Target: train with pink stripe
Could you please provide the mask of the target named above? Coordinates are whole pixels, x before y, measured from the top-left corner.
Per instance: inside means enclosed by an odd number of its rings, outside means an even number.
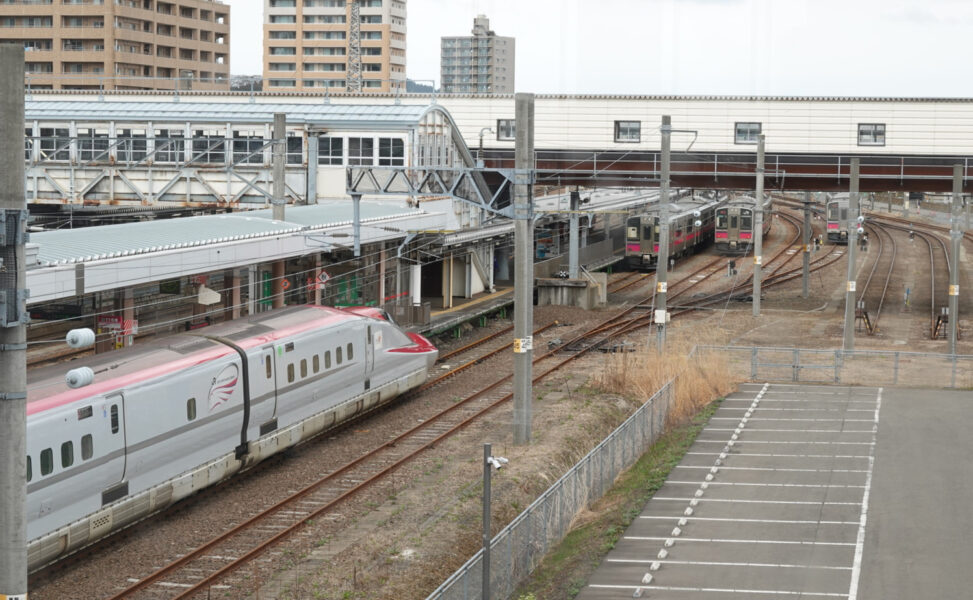
[[[669,203],[669,255],[672,260],[687,255],[712,242],[715,225],[715,211],[726,202],[726,197],[713,192],[703,192]],[[660,223],[661,207],[655,203],[642,213],[628,218],[626,222],[626,235],[625,246],[626,266],[633,270],[646,270],[657,267],[661,229]]]
[[[725,255],[745,255],[751,252],[753,247],[756,221],[755,216],[755,197],[750,195],[740,195],[732,198],[716,211],[716,221],[714,235],[715,250],[719,253]],[[771,225],[772,200],[770,195],[766,194],[762,206],[763,214],[762,235],[767,236]]]
[[[64,364],[34,369],[28,375],[26,478],[30,569],[38,568],[341,423],[387,403],[424,382],[439,353],[425,337],[401,330],[382,310],[364,307],[342,309],[301,305],[276,310],[77,361],[95,372],[81,387],[66,382]]]

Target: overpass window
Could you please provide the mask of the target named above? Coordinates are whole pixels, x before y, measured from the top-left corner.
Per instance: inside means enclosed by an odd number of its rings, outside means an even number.
[[[292,132],[286,137],[286,164],[302,164],[303,158],[303,136],[297,135]]]
[[[328,137],[322,136],[318,138],[319,149],[318,158],[319,165],[324,165],[341,166],[343,163],[343,138],[337,137]]]
[[[615,121],[615,142],[640,142],[640,121]]]
[[[758,122],[735,122],[735,144],[756,144],[758,141],[758,137],[762,130],[762,124]]]
[[[348,140],[348,165],[366,165],[370,166],[374,164],[374,138],[350,137]]]
[[[404,140],[395,138],[379,138],[379,166],[404,166]]]
[[[886,125],[874,123],[862,123],[858,125],[858,146],[885,146]]]
[[[515,140],[516,136],[515,119],[499,119],[497,122],[497,140]]]

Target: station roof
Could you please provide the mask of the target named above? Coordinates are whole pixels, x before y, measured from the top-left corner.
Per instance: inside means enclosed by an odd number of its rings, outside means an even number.
[[[272,208],[220,215],[211,215],[32,233],[30,242],[38,245],[38,266],[79,263],[229,242],[347,226],[353,223],[353,206],[351,200],[333,200],[322,204],[303,206],[288,206],[285,213],[286,221],[275,221],[272,217]],[[361,201],[360,213],[363,224],[373,224],[398,218],[424,215],[424,211],[402,206],[398,203]]]
[[[286,113],[288,124],[304,124],[319,127],[370,129],[408,128],[416,125],[428,111],[444,109],[435,105],[376,104],[372,105],[356,104],[263,103],[213,101],[183,101],[61,100],[33,100],[25,101],[25,119],[51,121],[89,121],[144,122],[271,123],[275,113]]]

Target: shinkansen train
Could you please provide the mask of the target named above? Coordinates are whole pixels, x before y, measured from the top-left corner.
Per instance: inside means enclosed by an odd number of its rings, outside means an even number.
[[[27,455],[26,459],[29,562],[31,570],[88,544],[358,414],[385,403],[424,382],[439,352],[424,336],[403,332],[380,311],[364,308],[344,310],[317,306],[291,307],[208,328],[205,335],[183,334],[116,352],[87,364],[95,374],[73,388],[66,384],[63,364],[32,371],[28,378]]]
[[[840,244],[847,244],[850,224],[857,219],[858,215],[849,215],[849,194],[845,193],[840,193],[832,196],[828,199],[826,211],[827,222],[826,226],[827,234],[827,238],[829,242]]]
[[[670,257],[675,258],[689,254],[712,240],[715,211],[726,199],[715,194],[700,194],[692,197],[669,203],[669,247]],[[629,217],[626,223],[626,265],[634,270],[654,268],[658,262],[661,207],[656,204],[641,214]]]
[[[754,196],[738,196],[731,199],[716,210],[716,217],[714,237],[715,247],[719,253],[726,255],[746,254],[751,250],[754,239],[754,232],[755,218],[754,208],[755,201]],[[766,236],[770,229],[772,202],[770,194],[765,196],[762,208],[764,216],[762,230],[762,235]]]

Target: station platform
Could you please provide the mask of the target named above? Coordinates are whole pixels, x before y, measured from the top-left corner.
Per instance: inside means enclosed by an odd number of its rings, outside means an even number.
[[[429,336],[438,335],[462,324],[487,315],[495,313],[514,304],[513,285],[506,286],[498,286],[496,292],[485,294],[481,294],[469,299],[454,299],[454,307],[432,311],[430,323],[408,329]]]

